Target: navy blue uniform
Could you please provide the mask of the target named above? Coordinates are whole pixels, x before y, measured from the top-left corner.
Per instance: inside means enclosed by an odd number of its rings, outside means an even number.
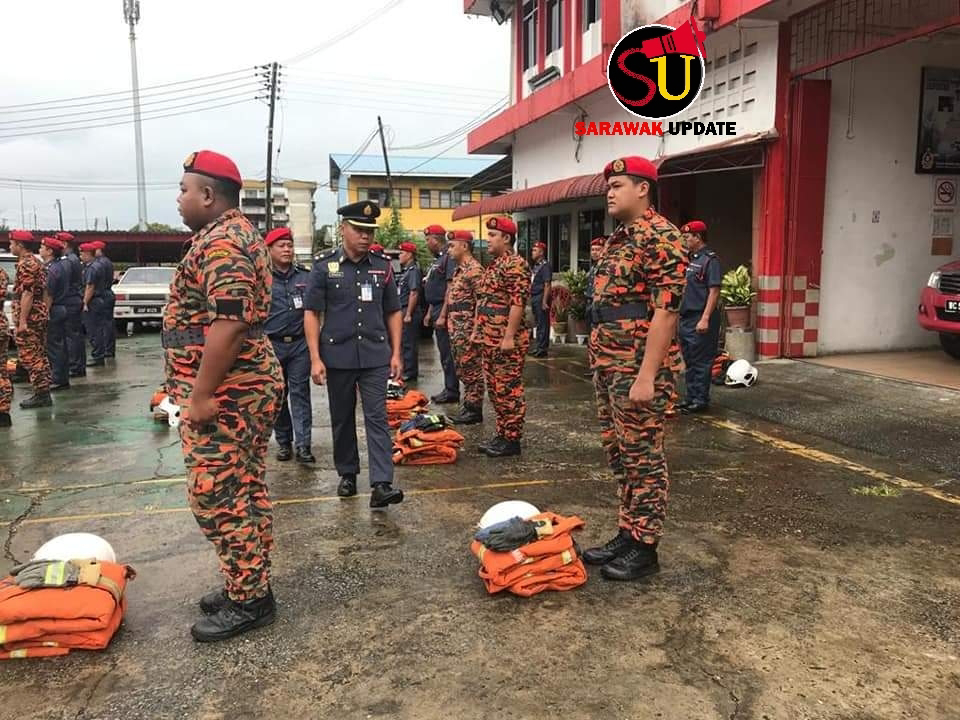
[[[316,257],[310,274],[306,308],[324,316],[319,342],[321,358],[327,369],[327,383],[336,470],[341,476],[358,474],[360,466],[357,442],[355,414],[358,388],[361,397],[367,441],[370,484],[391,483],[393,478],[392,445],[386,410],[386,392],[392,352],[387,324],[387,317],[400,311],[399,295],[390,262],[382,255],[371,253],[354,263],[340,247]]]
[[[597,263],[593,263],[588,270],[585,291],[586,309],[585,316],[587,325],[588,333],[592,330],[592,310],[594,290],[594,283],[597,267]]]
[[[435,258],[427,273],[424,283],[424,300],[429,306],[430,317],[434,326],[444,303],[448,284],[456,270],[456,264],[450,257],[446,250]],[[444,376],[444,391],[453,398],[459,398],[459,382],[451,349],[449,332],[447,328],[435,327],[436,341],[441,360]]]
[[[534,265],[532,272],[531,291],[531,305],[535,321],[536,331],[536,339],[533,351],[539,353],[547,353],[549,346],[550,320],[549,309],[543,309],[544,294],[552,282],[552,268],[546,259],[542,259]]]
[[[699,251],[690,253],[686,274],[687,281],[680,309],[679,334],[681,349],[686,367],[686,403],[708,405],[711,385],[711,373],[718,346],[720,323],[719,309],[715,309],[709,319],[707,333],[696,333],[696,327],[705,309],[710,288],[720,287],[722,279],[720,260],[713,251],[705,247]]]
[[[417,379],[419,372],[418,342],[423,316],[423,301],[421,296],[418,300],[410,323],[404,323],[402,340],[403,344],[404,376],[405,380]],[[399,297],[400,311],[406,315],[410,294],[413,290],[423,295],[422,284],[422,273],[415,259],[414,260],[401,270],[396,279]]]
[[[312,411],[310,391],[310,357],[304,333],[304,310],[310,274],[304,267],[294,264],[285,272],[274,268],[270,311],[264,329],[273,346],[282,369],[285,383],[283,400],[274,428],[276,440],[281,445],[291,445],[296,439],[296,447],[310,449],[312,433]]]
[[[103,283],[103,267],[95,258],[84,267],[83,283],[85,287],[93,286],[93,295],[88,304],[83,316],[84,327],[91,346],[91,361],[96,362],[103,361],[104,355],[102,324],[105,313],[105,301],[101,290]]]
[[[116,345],[116,326],[114,320],[115,296],[112,289],[114,274],[113,264],[104,254],[94,260],[100,263],[102,268],[102,286],[101,291],[104,302],[101,319],[101,328],[104,357],[109,358],[115,357]]]
[[[69,384],[69,355],[67,343],[67,301],[69,296],[70,268],[68,263],[60,259],[55,259],[46,265],[47,275],[46,291],[50,296],[49,320],[47,328],[47,353],[51,371],[53,386]]]
[[[71,376],[82,376],[86,374],[86,349],[83,332],[82,313],[82,303],[84,284],[83,276],[84,272],[82,263],[75,253],[66,253],[61,260],[69,269],[68,275],[69,281],[68,287],[66,329],[70,371]]]

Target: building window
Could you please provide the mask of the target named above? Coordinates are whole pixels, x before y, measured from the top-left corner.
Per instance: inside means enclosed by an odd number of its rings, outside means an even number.
[[[578,269],[588,271],[591,265],[590,256],[590,248],[592,240],[597,237],[605,236],[604,226],[605,218],[605,212],[600,209],[580,211],[578,221]]]
[[[584,32],[589,29],[590,25],[600,20],[601,16],[601,10],[602,0],[582,0],[583,4],[583,8],[582,17],[583,21],[582,30]]]
[[[480,199],[487,199],[496,196],[496,193],[492,191],[482,191],[480,194]]]
[[[449,209],[453,207],[453,193],[449,190],[419,190],[419,203],[421,209]],[[469,193],[463,193],[467,198],[469,198]],[[456,193],[457,197],[462,194]]]
[[[358,188],[358,201],[367,200],[374,202],[384,208],[389,206],[388,198],[389,194],[388,188]],[[399,188],[394,190],[395,199],[400,209],[407,209],[412,207],[412,191],[408,188]]]
[[[471,192],[469,191],[462,192],[458,191],[453,191],[453,201],[454,205],[458,207],[469,204],[472,202]]]
[[[537,1],[535,0],[523,4],[523,16],[522,20],[523,26],[523,68],[526,70],[536,66],[537,62],[537,47],[536,43],[537,35]]]
[[[546,53],[549,54],[558,49],[562,46],[562,0],[547,0],[546,7]]]

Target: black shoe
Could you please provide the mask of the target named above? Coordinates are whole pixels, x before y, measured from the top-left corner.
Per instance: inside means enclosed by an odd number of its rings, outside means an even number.
[[[583,376],[586,377],[593,377],[594,373],[595,372],[591,369],[584,371]]]
[[[497,446],[504,441],[502,437],[497,435],[492,438],[478,445],[480,452],[485,454],[492,447]]]
[[[12,422],[10,414],[5,412],[0,412],[0,427],[12,427]]]
[[[212,615],[218,612],[230,602],[228,595],[225,588],[205,594],[200,600],[199,605],[201,612],[205,615]]]
[[[401,503],[404,499],[404,495],[402,490],[394,488],[388,483],[377,483],[373,488],[370,498],[369,506],[375,509],[386,508],[388,505]]]
[[[488,457],[495,458],[514,456],[519,456],[521,453],[521,446],[520,441],[516,440],[511,441],[501,438],[499,443],[487,447],[485,453]]]
[[[311,451],[310,448],[302,447],[298,447],[296,450],[296,462],[303,464],[312,464],[316,462],[316,460]]]
[[[277,461],[285,462],[291,460],[293,456],[292,445],[290,444],[281,444],[276,456]]]
[[[684,414],[698,414],[703,413],[709,410],[709,405],[705,403],[697,402],[693,403],[689,403],[681,406],[681,412]]]
[[[106,365],[104,358],[103,359],[95,360],[89,361],[86,365],[87,368],[94,367],[102,367]]]
[[[459,396],[448,392],[446,389],[440,393],[431,397],[430,399],[437,404],[452,404],[459,403]]]
[[[482,411],[482,406],[468,405],[465,403],[460,413],[449,418],[452,423],[459,425],[481,424],[483,420]]]
[[[627,581],[639,579],[657,573],[659,569],[657,546],[653,544],[648,544],[634,541],[631,548],[601,568],[601,573],[605,579],[620,581]]]
[[[31,409],[43,407],[48,407],[53,405],[49,392],[41,394],[36,394],[20,403],[20,407],[23,409]]]
[[[357,494],[356,479],[356,475],[343,475],[337,489],[337,495],[340,497],[352,497]]]
[[[55,384],[50,387],[50,392],[55,392],[71,388],[69,383],[62,383],[60,384]]]
[[[239,603],[228,600],[220,609],[197,622],[191,628],[191,633],[196,642],[214,642],[230,638],[256,628],[272,624],[276,618],[276,606],[272,593],[262,598],[244,603]]]
[[[76,378],[83,377],[87,376],[85,372],[77,371],[70,371],[69,373],[69,377],[72,378]]]
[[[548,357],[548,352],[544,350],[534,350],[529,353],[530,356],[536,358],[544,358]]]
[[[634,541],[628,531],[622,530],[616,536],[601,547],[591,548],[585,551],[582,556],[584,562],[591,565],[605,565],[613,560],[633,547]]]

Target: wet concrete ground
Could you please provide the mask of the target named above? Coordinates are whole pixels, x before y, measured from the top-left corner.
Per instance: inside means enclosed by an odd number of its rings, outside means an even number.
[[[794,363],[761,365],[761,383],[751,390],[715,392],[711,416],[671,422],[668,440],[672,493],[660,575],[645,583],[612,584],[593,572],[584,588],[527,599],[486,596],[467,547],[472,527],[485,508],[500,499],[517,498],[588,521],[578,543],[587,547],[612,535],[617,500],[603,463],[580,349],[563,348],[547,360],[528,363],[528,428],[522,460],[490,461],[472,449],[482,432],[468,427],[469,446],[457,465],[398,470],[409,500],[386,514],[371,514],[364,498],[337,500],[324,390],[314,389],[314,469],[269,460],[269,480],[277,503],[274,583],[282,613],[274,626],[219,645],[196,645],[188,637],[198,596],[217,585],[215,558],[186,509],[179,449],[174,432],[151,420],[146,405],[160,378],[160,348],[155,333],[121,340],[118,361],[57,397],[53,410],[14,413],[15,427],[0,437],[0,514],[4,572],[53,535],[74,530],[101,533],[136,570],[126,623],[107,652],[0,664],[4,718],[586,718],[844,718],[955,718],[960,716],[960,548],[960,474],[956,451],[960,433],[959,394]],[[425,390],[440,389],[433,351],[422,346]]]

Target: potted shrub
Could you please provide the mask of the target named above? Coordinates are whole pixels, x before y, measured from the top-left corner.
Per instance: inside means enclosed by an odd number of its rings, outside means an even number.
[[[586,287],[588,275],[585,271],[575,270],[567,270],[561,274],[562,281],[570,292],[571,298],[568,314],[569,321],[573,335],[578,336],[585,336],[587,331],[586,314]]]
[[[556,338],[562,338],[565,342],[567,334],[567,324],[572,298],[572,296],[569,289],[561,285],[554,285],[551,290],[550,309],[551,324]]]
[[[720,294],[723,299],[727,328],[748,328],[750,324],[751,303],[756,294],[752,287],[752,281],[749,271],[745,265],[740,266],[727,272],[722,279]]]

